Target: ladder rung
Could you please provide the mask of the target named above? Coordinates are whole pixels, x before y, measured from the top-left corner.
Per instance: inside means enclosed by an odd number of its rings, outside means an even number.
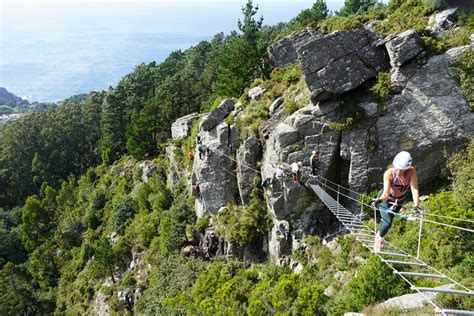
[[[395,256],[404,257],[410,257],[412,256],[400,253],[384,252],[378,252],[379,255]]]
[[[474,315],[474,312],[470,311],[460,310],[446,309],[442,309],[441,311],[446,314],[466,315]]]
[[[457,290],[451,289],[435,288],[417,287],[419,288],[414,287],[411,289],[426,292],[433,292],[446,293],[455,294],[470,295],[474,295],[474,291]]]
[[[358,239],[362,242],[367,242],[372,244],[373,245],[374,240]]]
[[[386,263],[397,264],[411,265],[418,266],[426,266],[426,264],[424,263],[416,262],[402,261],[392,260],[388,260],[382,259],[382,261]]]
[[[373,233],[372,235],[366,234],[364,234],[354,233],[355,236],[360,237],[374,237]]]
[[[446,275],[438,274],[430,274],[426,273],[410,272],[398,271],[394,271],[395,274],[398,274],[408,276],[426,277],[429,278],[440,278],[444,279],[448,277]]]

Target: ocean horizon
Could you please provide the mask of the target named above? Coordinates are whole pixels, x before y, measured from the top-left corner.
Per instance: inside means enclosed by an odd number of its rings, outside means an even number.
[[[216,33],[223,32],[227,34],[237,28],[237,21],[242,15],[241,8],[245,1],[237,2],[167,2],[71,2],[67,3],[49,2],[28,3],[29,2],[2,2],[0,38],[0,86],[17,95],[30,101],[55,102],[79,94],[103,90],[115,85],[125,75],[133,70],[139,63],[161,62],[173,51],[186,49],[197,44],[203,40],[211,40]],[[274,2],[262,1],[257,16],[264,16],[264,24],[269,25],[288,21],[302,10],[311,6],[313,1]],[[341,6],[340,2],[331,2],[327,4],[332,11]]]

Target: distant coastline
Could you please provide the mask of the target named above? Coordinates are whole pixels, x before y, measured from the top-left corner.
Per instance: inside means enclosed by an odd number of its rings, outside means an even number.
[[[236,2],[230,3],[208,3],[187,7],[181,3],[161,5],[150,3],[123,4],[112,7],[103,3],[94,3],[69,5],[54,3],[31,5],[28,11],[9,2],[4,5],[2,16],[3,29],[1,38],[0,65],[0,85],[19,96],[25,96],[29,102],[56,102],[78,94],[104,90],[115,85],[125,75],[131,72],[136,65],[155,61],[160,63],[173,51],[186,49],[197,44],[203,40],[211,40],[214,35],[221,31],[226,33],[236,29],[242,3]],[[265,23],[274,24],[280,21],[287,21],[301,10],[310,6],[312,1],[276,3],[263,2],[260,6]]]

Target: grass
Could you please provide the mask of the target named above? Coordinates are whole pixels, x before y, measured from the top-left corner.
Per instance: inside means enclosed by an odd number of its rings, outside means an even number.
[[[468,103],[471,109],[474,109],[474,50],[471,49],[466,52],[462,54],[458,61],[454,62],[451,66],[453,72]]]
[[[236,122],[239,128],[241,139],[245,139],[252,135],[258,136],[259,128],[264,121],[268,119],[269,115],[269,108],[272,102],[278,97],[283,96],[285,100],[285,114],[289,115],[298,109],[309,103],[309,93],[301,97],[300,95],[305,87],[302,71],[299,65],[284,69],[278,68],[274,69],[271,74],[269,80],[264,80],[258,79],[253,82],[252,87],[259,86],[267,90],[259,100],[250,100],[246,91],[239,99],[243,109],[243,113],[236,118]]]

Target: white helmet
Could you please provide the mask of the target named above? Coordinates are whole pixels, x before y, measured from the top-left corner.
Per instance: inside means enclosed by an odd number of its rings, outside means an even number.
[[[396,169],[401,170],[407,170],[411,167],[412,163],[412,159],[411,155],[407,152],[405,151],[400,151],[395,157],[393,161],[393,165]]]
[[[315,155],[316,153],[316,151],[312,151],[312,154]]]

